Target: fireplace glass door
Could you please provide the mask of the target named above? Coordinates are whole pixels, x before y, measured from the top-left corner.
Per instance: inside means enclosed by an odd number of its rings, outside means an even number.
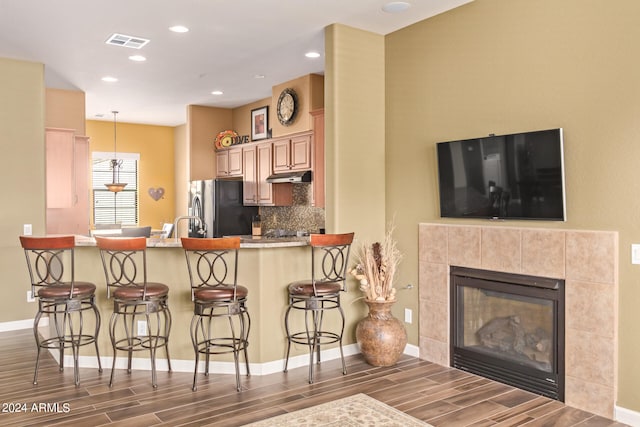
[[[559,280],[452,267],[451,275],[452,291],[452,366],[563,401],[563,348],[564,341],[563,326],[564,299],[563,282]]]

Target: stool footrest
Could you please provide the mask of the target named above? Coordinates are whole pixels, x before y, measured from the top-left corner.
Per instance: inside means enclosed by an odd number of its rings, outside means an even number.
[[[168,337],[158,336],[160,337],[150,336],[136,336],[134,337],[118,339],[114,344],[115,349],[127,351],[147,351],[151,348],[160,348],[166,346],[168,342]]]
[[[80,335],[73,335],[57,336],[49,338],[39,341],[38,345],[40,348],[55,349],[65,348],[70,348],[74,346],[82,346],[95,343],[96,341],[96,337],[92,335],[86,334]]]
[[[316,342],[317,346],[340,342],[342,337],[338,334],[333,332],[324,331],[320,331],[315,334]],[[297,344],[308,345],[312,344],[313,335],[309,336],[306,332],[298,332],[290,335],[289,337],[290,341]]]
[[[198,352],[202,354],[222,354],[231,353],[244,350],[248,347],[249,343],[246,339],[236,338],[230,338],[218,337],[198,342],[197,344]]]

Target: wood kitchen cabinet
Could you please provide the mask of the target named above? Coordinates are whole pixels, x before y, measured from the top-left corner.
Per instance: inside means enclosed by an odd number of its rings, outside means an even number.
[[[272,174],[272,143],[268,142],[249,147],[243,147],[243,166],[244,172],[243,199],[245,205],[284,206],[292,205],[292,184],[288,183],[282,184],[273,184],[266,182],[266,178]]]
[[[47,128],[45,132],[46,172],[46,230],[48,234],[87,234],[89,227],[89,137],[76,135],[74,130],[53,128]]]
[[[292,136],[286,138],[273,140],[273,172],[277,173],[312,169],[311,153],[311,142],[312,134],[309,132]]]
[[[233,177],[239,177],[243,176],[243,151],[242,147],[238,147],[234,148],[224,149],[216,152],[216,176],[220,178]]]
[[[75,130],[47,128],[45,134],[46,164],[46,200],[47,208],[70,208],[74,203],[75,190],[74,185],[75,178],[74,157]]]
[[[243,205],[257,205],[258,201],[257,194],[258,190],[257,185],[257,147],[255,146],[243,148],[243,168],[244,172],[243,185]]]

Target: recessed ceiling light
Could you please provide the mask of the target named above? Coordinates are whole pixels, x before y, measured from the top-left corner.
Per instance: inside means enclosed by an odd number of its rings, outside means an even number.
[[[256,79],[264,79],[265,77],[265,75],[261,74],[255,74],[254,77]]]
[[[118,80],[117,78],[110,76],[106,76],[102,78],[102,81],[107,82],[117,82]]]
[[[219,90],[215,90],[211,92],[212,95],[216,95],[218,96],[223,94],[223,92]]]
[[[399,13],[404,11],[410,8],[411,6],[412,5],[408,2],[400,1],[395,1],[385,4],[382,8],[382,10],[389,13]]]
[[[145,57],[141,55],[131,55],[133,56],[129,56],[129,59],[135,62],[142,62],[146,61],[146,57]]]
[[[316,58],[320,57],[320,53],[313,51],[309,51],[311,52],[308,52],[304,55],[308,58]]]
[[[169,30],[173,32],[180,33],[185,33],[189,31],[190,30],[186,27],[181,25],[174,25],[176,26],[169,27]]]

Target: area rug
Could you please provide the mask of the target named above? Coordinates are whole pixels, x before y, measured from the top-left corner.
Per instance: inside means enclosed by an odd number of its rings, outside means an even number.
[[[307,408],[290,413],[277,416],[246,425],[253,427],[284,427],[288,426],[303,427],[321,427],[377,426],[390,427],[410,427],[417,426],[424,427],[430,425],[364,394],[357,394],[352,396]]]

